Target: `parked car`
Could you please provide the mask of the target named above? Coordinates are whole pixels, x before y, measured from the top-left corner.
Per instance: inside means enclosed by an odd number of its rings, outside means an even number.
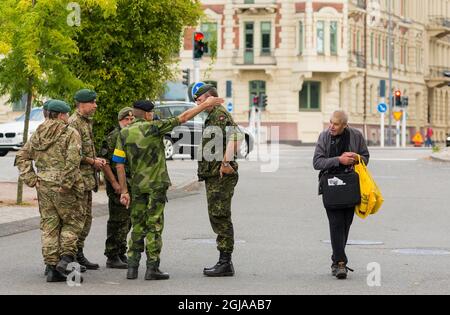
[[[450,134],[449,134],[446,139],[446,146],[449,147],[450,147]]]
[[[23,146],[23,131],[24,129],[25,113],[11,122],[0,124],[0,156],[5,156],[9,151],[13,151],[18,150]],[[34,133],[39,125],[45,121],[42,108],[33,108],[30,114],[29,133],[28,138]]]
[[[198,148],[201,142],[205,121],[208,115],[206,112],[202,112],[191,120],[176,128],[170,133],[165,136],[164,143],[166,151],[166,159],[172,159],[175,154],[189,154],[193,160],[196,156]],[[197,105],[195,103],[183,102],[170,101],[170,102],[157,103],[155,107],[155,112],[161,119],[165,119],[178,116],[187,110]],[[253,150],[254,142],[254,137],[246,128],[239,126],[239,128],[245,133],[245,139],[242,143],[240,150],[238,154],[240,158],[245,158]]]

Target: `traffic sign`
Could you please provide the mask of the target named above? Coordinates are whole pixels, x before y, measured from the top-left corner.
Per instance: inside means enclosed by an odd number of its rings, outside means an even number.
[[[233,106],[232,102],[229,102],[227,105],[227,109],[229,113],[232,113],[233,111]]]
[[[387,104],[383,103],[380,103],[377,108],[379,113],[386,113],[387,109]]]
[[[395,112],[393,112],[393,116],[396,121],[400,121],[402,118],[403,112],[399,111]]]
[[[205,83],[203,82],[196,82],[193,86],[191,91],[191,95],[193,99],[195,94],[197,92],[199,88],[205,85]]]

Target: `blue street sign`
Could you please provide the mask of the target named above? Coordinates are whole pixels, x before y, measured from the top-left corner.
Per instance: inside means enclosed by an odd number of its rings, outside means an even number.
[[[206,84],[203,82],[196,82],[193,86],[191,91],[191,95],[193,99],[195,94],[198,90],[198,89],[204,85]]]
[[[230,101],[227,105],[227,108],[228,112],[232,113],[233,111],[233,105]]]
[[[379,113],[386,113],[387,109],[387,104],[383,103],[379,104],[377,108]]]

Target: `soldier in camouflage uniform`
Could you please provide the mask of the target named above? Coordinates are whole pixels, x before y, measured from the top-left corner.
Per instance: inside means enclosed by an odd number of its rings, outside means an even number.
[[[67,124],[70,107],[63,101],[53,100],[48,103],[49,119],[40,125],[31,138],[17,154],[15,164],[19,170],[21,179],[30,187],[36,187],[38,196],[41,219],[40,227],[42,231],[42,251],[45,263],[48,267],[47,282],[53,282],[66,281],[65,273],[68,264],[73,262],[77,249],[77,241],[84,224],[83,209],[79,206],[84,194],[84,185],[80,170],[81,152],[81,141],[78,132]],[[33,161],[35,162],[36,172],[33,167]]]
[[[84,255],[83,249],[85,240],[89,234],[92,222],[92,191],[97,192],[98,188],[98,173],[106,164],[106,160],[97,157],[94,143],[93,128],[93,122],[92,117],[97,107],[96,102],[96,92],[86,89],[78,91],[75,95],[75,99],[77,108],[74,114],[70,117],[69,122],[70,126],[77,130],[80,134],[82,145],[82,149],[81,172],[84,180],[85,188],[84,198],[82,203],[85,213],[85,222],[84,227],[79,237],[78,244],[78,250],[76,258],[80,264],[91,270],[95,270],[99,268],[98,264],[90,262]]]
[[[134,104],[134,111],[135,121],[129,126],[121,131],[114,154],[113,160],[117,165],[119,180],[122,189],[121,202],[128,207],[131,200],[131,212],[132,230],[128,254],[128,268],[127,279],[134,279],[138,278],[138,269],[142,253],[145,249],[147,257],[147,268],[145,280],[162,280],[169,279],[169,274],[159,271],[160,259],[160,254],[162,247],[162,233],[164,225],[164,210],[167,199],[166,194],[171,183],[167,170],[163,140],[165,135],[181,124],[186,122],[204,110],[218,103],[224,103],[221,99],[215,98],[185,112],[179,116],[165,120],[153,121],[153,103],[148,101],[139,101]],[[128,165],[131,175],[131,189],[132,201],[127,189],[124,163]]]
[[[126,107],[119,112],[118,117],[119,124],[107,137],[103,143],[100,156],[106,159],[107,164],[103,169],[106,180],[106,189],[109,200],[109,219],[107,225],[107,238],[105,246],[105,256],[108,257],[106,264],[107,268],[127,269],[127,259],[126,255],[127,247],[127,236],[131,227],[130,210],[120,203],[121,188],[117,176],[115,164],[112,160],[120,130],[126,127],[134,120],[133,111],[132,107]],[[127,181],[129,178],[129,172],[126,166]]]
[[[209,219],[213,230],[217,235],[217,248],[220,253],[219,262],[213,267],[204,269],[204,275],[213,277],[234,275],[234,269],[231,258],[234,248],[234,231],[231,216],[231,204],[234,191],[239,179],[238,172],[238,165],[235,160],[238,148],[244,137],[238,126],[234,122],[232,117],[223,106],[217,106],[210,111],[205,123],[202,144],[199,154],[199,161],[198,176],[200,181],[205,181],[207,197]],[[195,99],[197,103],[202,103],[210,97],[218,97],[217,90],[211,85],[204,85],[195,93]]]

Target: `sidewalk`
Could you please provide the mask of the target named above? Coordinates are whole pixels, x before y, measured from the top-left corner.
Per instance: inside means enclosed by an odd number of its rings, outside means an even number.
[[[39,228],[40,217],[38,207],[37,195],[35,189],[24,186],[23,200],[24,204],[20,206],[16,205],[17,187],[17,182],[0,182],[0,237],[20,233]],[[172,187],[169,188],[168,195],[168,199],[171,200],[197,194],[202,190],[204,184],[197,181],[196,175],[196,163],[193,161],[168,161],[169,172],[172,182]],[[93,194],[93,217],[99,217],[108,215],[108,200],[104,186],[101,186],[99,192]]]

